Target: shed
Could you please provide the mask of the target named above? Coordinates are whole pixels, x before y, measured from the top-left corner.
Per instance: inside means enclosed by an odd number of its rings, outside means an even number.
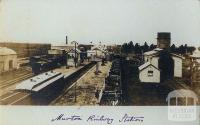
[[[8,71],[14,69],[18,68],[17,67],[17,53],[13,50],[9,48],[5,47],[0,47],[0,72],[3,72]]]
[[[139,67],[139,78],[141,82],[152,83],[160,83],[160,70],[149,62],[147,62],[145,63]]]

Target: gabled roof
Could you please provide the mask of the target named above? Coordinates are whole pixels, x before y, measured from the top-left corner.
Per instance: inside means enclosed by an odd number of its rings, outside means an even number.
[[[155,49],[144,53],[144,55],[148,55],[147,56],[151,55],[155,55],[159,54],[159,53],[162,49],[159,48],[155,48]]]
[[[149,62],[147,62],[142,65],[138,67],[139,71],[141,71],[146,68],[150,66],[154,67],[155,69],[160,70],[158,68],[153,65]]]
[[[92,46],[92,50],[98,50],[104,53],[106,53],[106,52],[102,47],[98,46],[94,46],[93,48]]]
[[[190,57],[195,58],[196,58],[200,59],[200,52],[197,47],[196,50],[192,53],[194,54],[190,55]]]

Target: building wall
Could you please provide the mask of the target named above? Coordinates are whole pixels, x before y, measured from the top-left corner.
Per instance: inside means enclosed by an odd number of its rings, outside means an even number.
[[[150,61],[151,64],[158,68],[158,61],[159,57],[152,57]]]
[[[153,65],[158,68],[158,61],[159,57],[145,56],[144,58],[145,62],[149,62]]]
[[[0,72],[9,71],[10,70],[15,69],[18,67],[17,64],[17,55],[9,55],[3,56],[5,55],[1,56],[0,57]],[[9,61],[12,61],[12,65],[11,63],[12,66],[12,69],[11,68],[10,66],[9,68]]]
[[[91,51],[93,52],[87,52],[87,57],[91,57],[95,55],[96,55],[95,51]]]
[[[139,72],[139,78],[141,82],[145,82],[152,83],[150,82],[155,83],[160,83],[160,71],[154,67],[150,66],[146,67],[148,68],[142,70],[142,71]],[[153,71],[153,76],[148,76],[148,71],[151,70]]]
[[[182,60],[183,59],[173,56],[172,57],[174,61],[174,77],[182,77]]]

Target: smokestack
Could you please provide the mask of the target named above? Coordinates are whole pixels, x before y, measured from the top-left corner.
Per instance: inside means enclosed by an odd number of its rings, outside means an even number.
[[[66,35],[66,44],[68,44],[68,39]]]

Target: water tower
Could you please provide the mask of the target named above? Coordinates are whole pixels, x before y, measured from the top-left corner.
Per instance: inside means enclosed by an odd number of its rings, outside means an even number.
[[[171,41],[171,33],[169,32],[158,32],[157,35],[157,47],[161,49],[166,49],[170,47]]]

